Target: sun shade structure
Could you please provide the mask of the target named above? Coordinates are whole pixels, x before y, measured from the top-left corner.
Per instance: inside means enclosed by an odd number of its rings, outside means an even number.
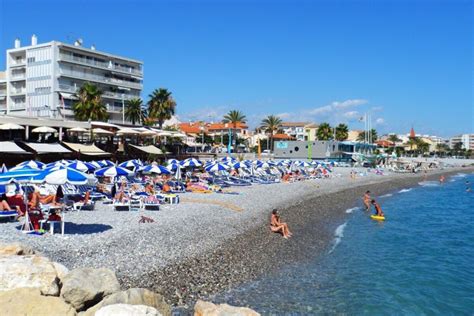
[[[117,135],[136,135],[141,133],[133,129],[129,128],[122,128],[117,131]]]
[[[132,146],[132,147],[149,154],[159,155],[163,155],[163,151],[160,149],[152,145],[144,146],[138,146],[129,144]]]
[[[184,167],[198,167],[202,165],[202,163],[198,160],[194,158],[190,158],[183,160],[180,164]]]
[[[35,133],[57,133],[57,130],[53,128],[46,126],[42,126],[35,128],[30,132]]]
[[[114,133],[110,131],[100,128],[94,128],[91,130],[93,134],[100,135],[114,135]]]
[[[103,177],[109,177],[124,176],[128,176],[133,174],[133,172],[121,167],[117,167],[113,166],[115,167],[107,167],[96,171],[95,174],[96,176]]]
[[[23,130],[26,129],[22,126],[17,124],[11,123],[0,124],[0,130]]]
[[[97,169],[94,165],[89,163],[77,160],[67,165],[68,168],[70,168],[78,170],[82,172],[92,171],[96,169]]]
[[[25,168],[38,169],[43,169],[45,165],[44,163],[38,161],[32,160],[28,161],[25,161],[19,164],[10,170],[17,169]]]
[[[83,185],[87,183],[88,179],[86,174],[78,170],[72,168],[62,167],[55,167],[48,169],[44,170],[39,174],[33,177],[31,182],[36,183],[45,183],[53,185],[62,185],[67,183],[75,185]]]
[[[211,172],[225,171],[226,170],[230,167],[224,164],[219,163],[215,163],[211,165],[210,165],[205,168],[206,171]]]
[[[72,152],[59,144],[38,143],[28,143],[24,142],[23,144],[30,148],[30,151],[39,154],[45,154],[58,153],[63,154],[70,153]]]
[[[35,176],[41,173],[42,170],[23,167],[25,168],[20,168],[16,170],[11,170],[7,172],[0,174],[0,185],[4,185],[12,182],[16,182],[29,181]]]
[[[77,143],[72,143],[64,142],[62,143],[73,151],[82,154],[92,156],[110,156],[111,154],[102,150],[94,145],[94,144],[90,145],[86,145]]]
[[[17,145],[13,142],[6,141],[4,142],[0,142],[0,153],[15,154],[30,154],[30,153],[24,150]]]
[[[142,171],[145,173],[166,174],[170,174],[171,173],[168,169],[163,166],[159,165],[150,165],[145,167],[140,171]]]
[[[88,132],[88,130],[84,128],[78,127],[74,127],[76,128],[72,128],[67,131],[70,132],[83,133]]]
[[[157,136],[158,134],[159,133],[149,130],[143,130],[145,131],[141,131],[140,134],[142,136]]]

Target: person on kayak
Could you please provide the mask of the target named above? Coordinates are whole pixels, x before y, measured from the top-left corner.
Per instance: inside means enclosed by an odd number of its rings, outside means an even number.
[[[373,205],[374,205],[376,213],[374,214],[377,216],[385,217],[384,216],[384,214],[379,204],[373,199],[371,201],[372,206]]]
[[[369,211],[370,209],[370,203],[371,199],[370,195],[370,191],[366,191],[365,195],[364,193],[363,201],[366,208],[366,211]]]

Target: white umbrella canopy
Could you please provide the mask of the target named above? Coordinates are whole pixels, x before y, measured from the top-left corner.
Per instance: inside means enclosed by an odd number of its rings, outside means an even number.
[[[144,131],[143,131],[139,134],[142,136],[155,136],[159,134],[155,132],[150,130],[146,130]]]
[[[17,124],[11,123],[0,124],[0,130],[23,130],[26,129],[22,126]]]
[[[100,128],[96,128],[92,129],[92,131],[93,134],[102,135],[113,135],[114,133],[104,129]]]
[[[117,132],[118,135],[136,135],[141,133],[133,129],[129,128],[121,128],[123,129],[119,129]]]
[[[88,132],[88,130],[84,128],[78,127],[74,127],[76,128],[72,128],[68,130],[68,132],[72,132],[83,133]]]
[[[46,126],[41,126],[36,128],[31,131],[33,133],[57,133],[57,130],[53,128]]]
[[[183,133],[176,133],[171,136],[177,137],[184,138],[182,137],[187,137],[187,135]]]
[[[173,136],[173,134],[169,132],[165,131],[160,131],[159,133],[158,131],[158,136],[166,136],[170,137],[168,136]]]

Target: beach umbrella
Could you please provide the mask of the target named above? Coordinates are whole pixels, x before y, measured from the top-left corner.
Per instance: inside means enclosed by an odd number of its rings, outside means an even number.
[[[42,172],[40,171],[42,170],[25,167],[24,168],[20,168],[16,170],[11,170],[7,172],[3,173],[0,174],[0,184],[7,184],[12,182],[13,181],[19,182],[23,181],[27,181],[31,180],[31,178]]]
[[[23,130],[26,129],[22,126],[17,124],[11,123],[0,124],[0,130]]]
[[[172,170],[174,170],[184,168],[181,164],[177,163],[170,163],[172,164],[168,164],[166,167],[167,169],[171,171]]]
[[[114,135],[114,133],[110,131],[100,128],[94,128],[91,130],[92,134],[97,135]]]
[[[202,163],[198,160],[194,158],[189,158],[187,159],[186,159],[180,163],[183,167],[197,167],[202,166]]]
[[[115,133],[118,135],[136,135],[141,133],[131,128],[121,128]]]
[[[268,164],[268,163],[264,161],[256,160],[253,164],[258,168],[267,169],[265,168],[270,168],[270,164]]]
[[[69,162],[64,163],[61,161],[55,161],[57,162],[52,162],[45,165],[44,167],[45,169],[49,168],[65,166],[69,164]]]
[[[112,166],[110,167],[106,167],[95,171],[95,175],[101,177],[111,177],[124,176],[128,176],[133,174],[134,173],[129,170],[121,167],[116,166]]]
[[[148,165],[150,166],[146,166],[140,170],[146,173],[165,174],[171,174],[171,173],[166,167],[159,165]]]
[[[32,160],[28,161],[26,161],[19,164],[15,167],[11,169],[14,170],[20,169],[25,167],[35,169],[40,169],[44,168],[45,164],[41,162]]]
[[[247,168],[249,167],[247,163],[246,165],[246,163],[241,161],[242,162],[237,162],[233,164],[232,163],[232,168],[237,169],[243,168]]]
[[[205,168],[206,171],[211,172],[225,171],[226,170],[230,168],[226,164],[216,163],[214,164],[209,166]]]
[[[130,160],[123,162],[118,165],[119,167],[128,168],[138,168],[142,166],[141,162],[138,162],[140,161],[133,159],[135,160]]]
[[[86,174],[78,170],[72,168],[64,167],[55,167],[48,169],[44,170],[40,173],[32,178],[31,182],[36,183],[45,183],[53,185],[62,185],[67,183],[75,185],[83,185],[88,182],[88,178]]]
[[[234,158],[229,156],[227,156],[220,159],[223,162],[229,162],[233,163],[237,162],[237,159]]]
[[[2,173],[2,174],[9,171],[8,170],[8,169],[4,163],[3,163],[1,167],[0,168],[0,173]]]
[[[115,166],[115,163],[109,160],[100,160],[102,161],[98,161],[99,165],[103,168],[104,167],[110,167]]]
[[[179,164],[180,162],[179,160],[175,159],[168,159],[166,163],[169,164]]]
[[[99,169],[103,167],[100,163],[99,165],[99,162],[95,161],[92,161],[88,163],[91,164],[93,166],[94,166],[95,169]]]
[[[302,168],[309,167],[311,166],[311,164],[305,161],[296,161],[295,160],[294,165],[298,167],[304,167]]]
[[[95,167],[95,166],[90,163],[86,162],[82,162],[82,161],[77,160],[67,165],[67,167],[72,168],[78,170],[82,172],[92,171],[98,168]]]
[[[46,126],[41,126],[36,128],[35,128],[30,132],[35,133],[45,133],[43,134],[52,133],[57,133],[57,130],[53,128]]]
[[[88,130],[84,128],[80,127],[75,127],[68,130],[68,132],[84,133],[89,131]]]

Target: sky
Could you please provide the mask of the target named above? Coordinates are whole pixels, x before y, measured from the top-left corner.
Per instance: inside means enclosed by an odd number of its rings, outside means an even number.
[[[408,133],[412,126],[417,133],[448,137],[459,133],[474,133],[473,76],[473,3],[467,0],[371,1],[230,0],[210,1],[78,0],[50,1],[0,0],[0,52],[12,47],[16,37],[28,44],[32,34],[37,34],[39,43],[55,40],[71,43],[81,37],[86,48],[93,44],[99,50],[144,61],[144,89],[141,97],[146,101],[151,90],[161,87],[169,89],[177,102],[177,114],[182,121],[198,120],[217,121],[229,110],[238,109],[246,115],[250,127],[256,127],[266,115],[275,114],[287,121],[346,123],[353,129],[364,129],[360,118],[365,113],[371,113],[373,126],[380,132]],[[5,69],[5,57],[0,57],[0,69]]]

